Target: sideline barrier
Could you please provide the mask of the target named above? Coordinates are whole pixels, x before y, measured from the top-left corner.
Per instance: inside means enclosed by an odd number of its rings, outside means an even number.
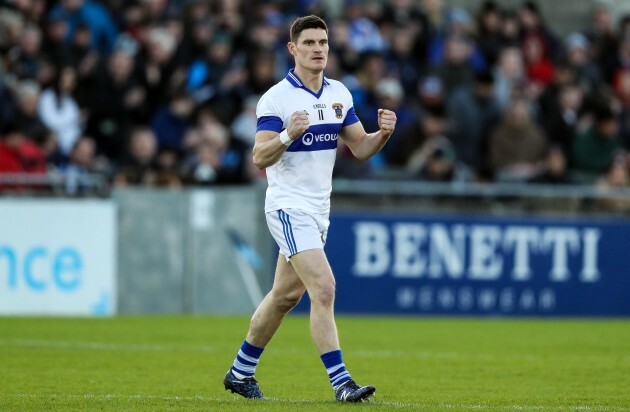
[[[111,315],[116,313],[117,294],[116,289],[116,210],[114,202],[95,200],[59,200],[53,199],[39,200],[3,199],[0,203],[0,314],[39,315]]]
[[[338,281],[337,310],[341,313],[563,316],[630,316],[630,220],[625,213],[604,217],[595,205],[602,194],[591,189],[571,193],[581,199],[592,197],[587,210],[553,190],[537,191],[538,196],[557,196],[562,203],[551,218],[547,202],[539,202],[529,194],[515,197],[513,192],[532,188],[488,186],[476,195],[472,185],[462,197],[453,192],[453,187],[424,185],[417,182],[397,184],[374,181],[368,190],[361,181],[345,189],[336,186],[326,249]],[[251,187],[178,190],[131,189],[115,190],[111,199],[0,198],[0,314],[52,314],[85,315],[172,313],[230,313],[249,314],[271,286],[278,251],[269,235],[262,209],[265,188]],[[615,196],[630,200],[621,190]],[[308,306],[305,298],[299,309]]]

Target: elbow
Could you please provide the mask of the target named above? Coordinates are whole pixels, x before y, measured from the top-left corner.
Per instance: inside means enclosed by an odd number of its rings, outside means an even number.
[[[364,162],[368,160],[372,157],[372,155],[364,154],[355,154],[355,157],[359,160]]]
[[[256,149],[256,147],[255,146],[252,152],[252,159],[255,166],[258,170],[262,170],[267,167],[267,165],[262,158],[260,154]]]
[[[361,161],[365,162],[366,161],[370,159],[374,154],[374,153],[363,152],[358,150],[351,150],[354,157]]]
[[[260,157],[255,154],[253,156],[253,162],[255,166],[258,170],[263,170],[266,166]]]

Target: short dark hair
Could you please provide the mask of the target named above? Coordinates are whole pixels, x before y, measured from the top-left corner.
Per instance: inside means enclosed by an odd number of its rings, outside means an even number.
[[[324,20],[317,16],[313,15],[301,17],[295,20],[290,29],[290,38],[291,42],[296,42],[300,35],[302,31],[308,29],[319,28],[324,29],[328,34],[328,28]]]

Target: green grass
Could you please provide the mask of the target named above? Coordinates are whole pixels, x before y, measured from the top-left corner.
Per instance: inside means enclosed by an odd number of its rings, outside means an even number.
[[[377,387],[377,396],[367,404],[337,405],[316,351],[308,335],[308,318],[300,316],[289,317],[264,354],[256,375],[269,400],[251,401],[236,397],[222,389],[222,378],[232,361],[246,331],[248,319],[244,317],[121,317],[108,319],[26,318],[0,318],[0,410],[215,410],[307,410],[324,411],[346,408],[374,411],[405,410],[587,410],[607,411],[630,409],[630,321],[550,320],[510,320],[340,317],[338,321],[346,365],[360,383],[371,383]]]

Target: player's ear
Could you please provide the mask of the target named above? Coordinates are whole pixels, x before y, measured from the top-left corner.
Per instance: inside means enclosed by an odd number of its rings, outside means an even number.
[[[295,49],[295,44],[292,42],[288,42],[287,45],[288,51],[289,49],[290,54],[294,55],[296,54]]]

